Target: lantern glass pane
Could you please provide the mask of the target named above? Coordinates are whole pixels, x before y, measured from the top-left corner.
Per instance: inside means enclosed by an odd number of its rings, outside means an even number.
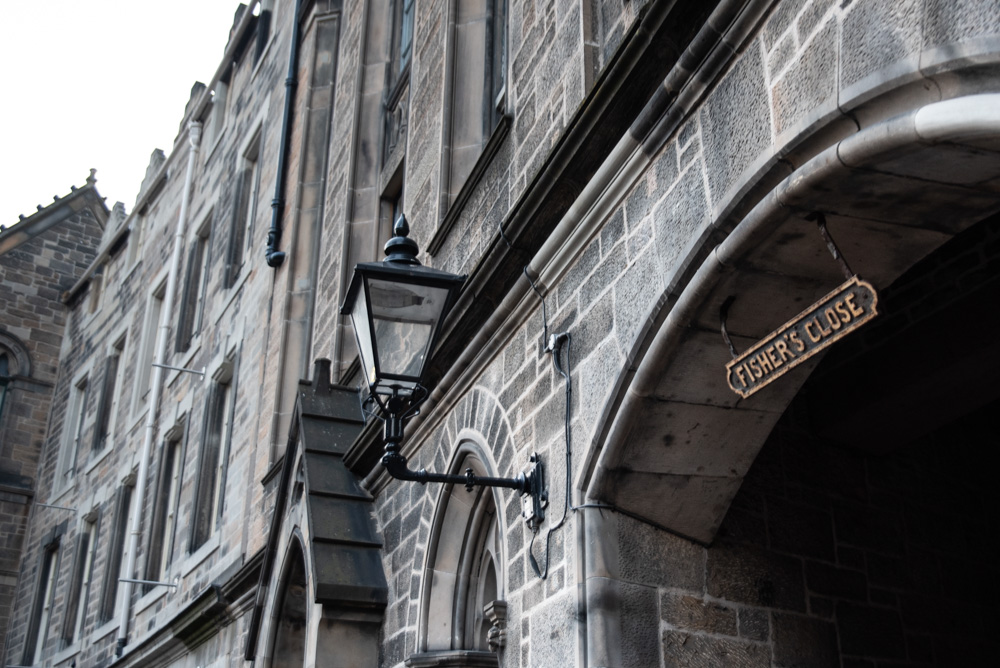
[[[394,379],[419,381],[429,355],[434,333],[447,301],[449,292],[447,288],[398,283],[383,280],[369,279],[369,291],[374,329],[379,358],[379,373],[384,380]]]
[[[356,334],[360,358],[360,362],[366,382],[371,386],[375,384],[377,379],[376,373],[375,358],[371,333],[371,326],[368,315],[367,304],[364,294],[359,294],[355,300],[351,314]]]

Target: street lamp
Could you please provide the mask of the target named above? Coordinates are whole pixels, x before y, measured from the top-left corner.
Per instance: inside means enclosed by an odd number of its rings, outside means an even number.
[[[463,475],[431,473],[423,469],[417,471],[409,469],[406,458],[400,452],[404,422],[414,416],[429,393],[423,384],[430,356],[444,320],[453,305],[466,278],[424,266],[417,260],[418,246],[408,235],[409,229],[405,217],[401,215],[394,225],[394,237],[385,244],[386,258],[381,262],[361,263],[357,265],[341,311],[342,315],[351,315],[357,341],[362,371],[370,392],[368,400],[378,404],[384,424],[384,452],[382,463],[392,478],[419,482],[462,483],[471,491],[474,486],[503,487],[518,490],[523,498],[524,514],[533,530],[542,521],[545,498],[543,466],[536,455],[532,455],[530,469],[514,478],[500,478],[475,475],[470,467]]]

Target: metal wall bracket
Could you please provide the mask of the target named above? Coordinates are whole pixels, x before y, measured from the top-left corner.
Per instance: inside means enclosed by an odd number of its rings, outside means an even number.
[[[190,373],[199,375],[204,377],[205,373],[205,369],[199,370],[185,368],[181,367],[177,367],[153,362],[152,366],[176,371]]]
[[[825,216],[822,212],[816,211],[806,216],[805,220],[816,222],[820,234],[834,259],[838,263],[845,278],[849,280],[855,276],[845,258],[828,230]],[[735,295],[729,295],[720,307],[720,325],[722,336],[733,359],[736,359],[739,355],[727,330],[727,323],[728,311],[735,299]]]
[[[845,279],[851,279],[854,275],[842,253],[834,241],[827,228],[825,215],[821,212],[813,212],[805,218],[809,221],[815,221],[822,237],[835,261],[839,263]]]
[[[76,513],[78,509],[69,507],[57,505],[35,502],[35,506],[64,510]]]
[[[387,473],[395,479],[418,482],[423,485],[429,482],[452,484],[463,484],[470,492],[475,486],[508,488],[518,491],[523,497],[523,504],[530,504],[531,514],[524,517],[533,531],[544,518],[544,509],[547,504],[547,492],[545,487],[544,468],[537,453],[531,455],[529,469],[514,478],[506,478],[476,475],[469,467],[463,475],[429,472],[425,469],[415,470],[409,468],[406,457],[399,451],[399,444],[403,441],[404,421],[417,414],[419,405],[427,396],[426,390],[419,388],[408,397],[402,397],[394,387],[393,394],[384,401],[376,395],[371,395],[372,400],[378,404],[384,414],[384,453],[381,462]]]
[[[724,301],[720,307],[720,325],[722,336],[728,348],[733,359],[738,358],[738,353],[727,330],[727,323],[728,311],[735,299],[735,295],[729,295]]]
[[[119,578],[119,582],[157,586],[164,586],[173,588],[177,588],[179,586],[174,583],[138,579],[124,578]]]

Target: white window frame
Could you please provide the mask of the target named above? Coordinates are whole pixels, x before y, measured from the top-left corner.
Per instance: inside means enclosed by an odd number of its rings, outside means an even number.
[[[172,452],[172,465],[169,471],[165,471],[165,475],[170,476],[165,501],[167,508],[161,538],[159,571],[156,577],[161,581],[165,581],[170,569],[173,550],[180,496],[183,449],[183,438],[175,438],[167,441],[166,445]]]
[[[114,343],[109,347],[109,354],[118,356],[114,388],[108,409],[107,428],[106,437],[101,452],[108,450],[113,447],[114,436],[117,423],[118,413],[121,406],[121,399],[123,395],[123,386],[125,379],[126,355],[128,348],[129,339],[127,332],[123,332],[114,339]]]
[[[84,530],[88,538],[86,553],[80,556],[85,560],[82,569],[82,577],[79,583],[79,590],[77,593],[75,624],[70,642],[74,644],[80,641],[87,611],[93,568],[93,559],[96,548],[97,536],[97,519],[86,521]]]
[[[63,425],[62,444],[58,460],[55,488],[59,490],[69,487],[75,478],[85,434],[92,416],[88,414],[88,406],[91,386],[89,369],[78,375],[72,384]]]
[[[38,613],[38,624],[32,663],[41,665],[41,659],[48,633],[48,627],[50,620],[58,573],[58,566],[59,562],[58,555],[59,550],[57,546],[50,549],[46,549],[44,557],[48,565],[46,582],[42,584],[44,588],[40,601],[41,607]]]
[[[146,306],[144,317],[143,336],[140,355],[137,361],[137,367],[135,373],[136,383],[131,410],[133,416],[146,407],[151,390],[152,372],[152,365],[155,360],[157,341],[161,323],[164,316],[163,309],[166,292],[166,279],[161,279],[152,290],[147,293]]]

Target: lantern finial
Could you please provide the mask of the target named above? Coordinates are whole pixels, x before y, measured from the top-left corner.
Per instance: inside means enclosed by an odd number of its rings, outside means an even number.
[[[384,250],[386,256],[384,261],[410,265],[420,265],[417,255],[419,251],[417,243],[408,237],[409,228],[405,215],[401,214],[395,221],[393,231],[395,236],[386,243]]]

